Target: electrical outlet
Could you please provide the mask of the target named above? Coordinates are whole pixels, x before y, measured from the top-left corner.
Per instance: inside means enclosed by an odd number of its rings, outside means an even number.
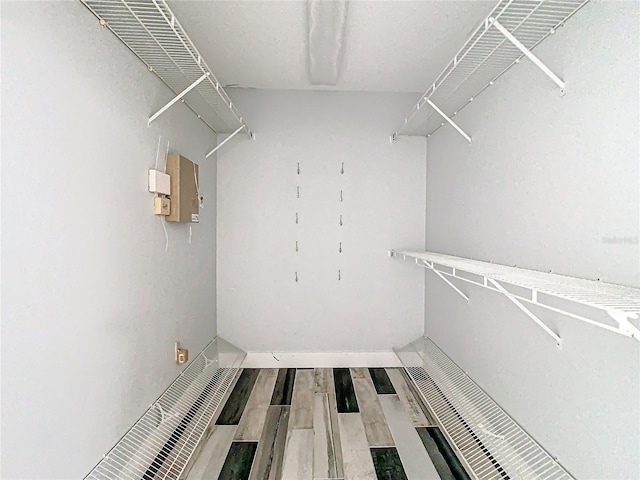
[[[181,348],[180,342],[176,342],[175,345],[175,360],[177,364],[184,364],[188,362],[188,349],[185,349]]]

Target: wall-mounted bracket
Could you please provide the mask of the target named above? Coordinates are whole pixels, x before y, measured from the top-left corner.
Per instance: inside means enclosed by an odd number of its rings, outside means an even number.
[[[632,324],[629,320],[629,318],[633,318],[637,319],[638,315],[633,316],[629,316],[622,312],[613,311],[609,311],[606,313],[618,323],[618,329],[621,334],[635,338],[640,340],[640,330]]]
[[[461,296],[464,298],[467,303],[469,303],[469,299],[467,295],[466,295],[461,291],[450,281],[439,271],[434,267],[433,262],[421,261],[422,265],[426,268],[432,271],[453,289]]]
[[[205,362],[205,367],[206,369],[209,365],[214,364],[220,362],[216,359],[209,359],[206,355],[202,354],[203,358]]]
[[[502,293],[524,313],[535,322],[548,334],[555,340],[556,344],[560,347],[562,346],[562,342],[560,337],[554,332],[543,322],[527,308],[517,299],[513,296],[500,284],[494,279],[485,277],[485,281],[491,283],[496,289]]]
[[[494,433],[487,429],[483,424],[479,423],[477,426],[480,428],[483,433],[491,437],[504,441],[505,439],[505,435],[499,434]]]
[[[215,148],[205,155],[205,158],[207,158],[214,154],[214,153],[230,140],[246,127],[243,125],[239,127],[225,139],[216,146]],[[255,138],[253,134],[250,134],[250,138],[253,140]]]
[[[471,137],[467,134],[449,117],[427,97],[423,97],[418,103],[415,107],[416,111],[423,107],[426,103],[430,106],[447,122],[452,126],[471,144]],[[390,143],[394,143],[397,139],[400,131],[395,131],[389,138]],[[407,124],[410,118],[405,118],[404,123]]]
[[[176,419],[180,416],[178,414],[174,413],[167,412],[159,402],[158,402],[154,405],[156,409],[157,408],[160,413],[161,418],[160,419],[160,424],[164,423],[164,422],[170,418],[175,419]]]
[[[208,77],[210,76],[210,72],[207,72],[186,88],[164,106],[160,110],[150,117],[148,121],[148,126],[163,113],[176,103],[181,100],[184,96],[197,86]]]
[[[564,93],[565,87],[565,83],[556,75],[536,56],[525,46],[494,17],[489,18],[489,23],[495,27],[515,46],[551,79]]]
[[[640,341],[640,327],[638,323],[640,316],[640,289],[592,280],[498,264],[431,252],[390,251],[388,256],[414,261],[417,265],[436,270],[445,277],[462,281],[505,295],[561,345],[561,338],[524,306],[533,305],[602,329]],[[615,325],[596,313],[605,314],[615,321]],[[517,291],[506,291],[507,286],[517,287]],[[586,315],[584,307],[588,307],[592,311]],[[461,275],[462,272],[470,275]],[[562,300],[559,304],[556,299]]]
[[[452,126],[471,144],[471,137],[464,132],[454,121],[450,118],[428,98],[425,98],[426,102],[441,116]]]

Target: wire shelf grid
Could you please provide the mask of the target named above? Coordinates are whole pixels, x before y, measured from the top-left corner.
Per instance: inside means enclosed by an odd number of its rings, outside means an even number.
[[[475,479],[490,480],[525,479],[536,480],[569,480],[574,478],[503,410],[429,338],[424,337],[396,351],[422,398],[435,416],[443,431],[457,451],[467,470]]]
[[[509,266],[429,252],[390,251],[391,256],[413,259],[418,265],[425,266],[437,273],[500,292],[523,301],[581,320],[604,329],[640,340],[640,329],[635,325],[640,317],[640,289],[632,287]],[[551,298],[556,298],[605,312],[609,315],[609,322],[585,317],[584,313],[576,311],[570,304],[557,305],[552,302]],[[525,289],[527,293],[504,292],[494,287],[488,279]],[[461,275],[461,271],[484,279],[476,281]]]
[[[436,105],[450,118],[455,117],[460,111],[513,66],[523,58],[524,54],[500,32],[492,24],[492,19],[497,20],[528,49],[532,50],[550,35],[554,33],[572,16],[589,1],[587,0],[500,0],[490,13],[482,22],[409,113],[401,127],[392,135],[393,139],[399,135],[414,135],[429,136],[446,123],[443,118],[426,104],[428,99]]]
[[[164,0],[81,0],[100,20],[102,25],[110,29],[129,49],[177,95],[198,80],[205,73],[207,77],[181,99],[213,132],[229,134],[242,127],[248,135],[253,136],[237,108],[232,102]]]
[[[238,373],[245,353],[220,339],[215,339],[197,356],[168,388],[94,468],[84,479],[89,480],[108,480],[121,479],[125,480],[178,479],[183,473]]]

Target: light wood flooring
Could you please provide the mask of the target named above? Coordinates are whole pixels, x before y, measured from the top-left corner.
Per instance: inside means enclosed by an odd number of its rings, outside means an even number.
[[[318,480],[333,479],[356,480],[469,480],[467,476],[444,437],[412,392],[401,369],[391,368],[322,368],[318,369],[244,369],[201,449],[188,475],[188,480]]]

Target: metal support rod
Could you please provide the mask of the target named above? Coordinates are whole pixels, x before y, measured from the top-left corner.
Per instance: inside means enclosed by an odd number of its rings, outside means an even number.
[[[462,296],[468,304],[469,301],[469,297],[462,292],[450,281],[439,271],[434,267],[432,263],[431,264],[423,260],[423,265],[428,269],[432,271],[437,275],[452,288],[461,296]]]
[[[505,27],[501,25],[499,21],[491,17],[488,21],[494,26],[529,59],[539,68],[555,83],[563,90],[565,89],[565,83],[556,75],[536,56],[512,34]]]
[[[150,117],[148,121],[148,126],[163,113],[180,100],[188,93],[203,81],[209,76],[210,76],[210,72],[207,72],[186,88],[175,97],[163,107],[156,113]]]
[[[426,102],[440,115],[451,125],[471,144],[471,137],[464,132],[460,127],[441,110],[429,99],[427,97]]]
[[[640,341],[640,329],[637,336],[630,333],[625,333],[625,331],[621,329],[619,325],[613,326],[594,320],[585,317],[551,305],[539,302],[523,296],[514,294],[510,294],[511,297],[516,298],[521,301],[533,304],[548,310],[586,323],[590,325],[616,333],[635,338],[636,340]],[[489,277],[484,277],[485,283],[479,283],[461,276],[458,276],[453,278],[455,278],[477,286],[482,286],[502,294],[502,292],[487,284],[489,280]],[[442,272],[444,275],[453,276],[447,272]]]
[[[562,342],[560,337],[554,332],[543,322],[527,308],[518,300],[509,293],[503,286],[493,279],[489,278],[488,277],[488,281],[493,285],[511,301],[522,311],[530,318],[536,322],[541,328],[555,340],[557,345],[561,346]]]
[[[236,135],[243,129],[246,127],[243,124],[225,139],[221,142],[211,151],[207,154],[206,154],[205,158],[207,158],[213,154],[226,143],[230,140]]]

